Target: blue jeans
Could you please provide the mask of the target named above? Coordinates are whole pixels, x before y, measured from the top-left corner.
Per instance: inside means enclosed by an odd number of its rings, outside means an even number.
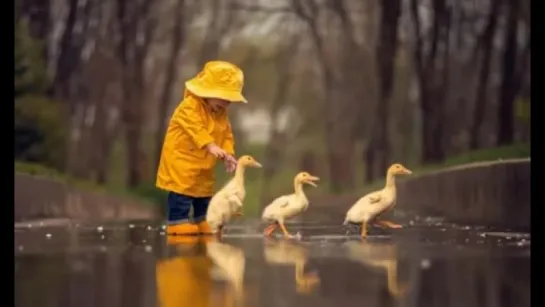
[[[167,200],[168,210],[168,224],[176,224],[190,222],[190,209],[193,208],[193,221],[197,223],[205,220],[207,210],[211,197],[193,197],[180,194],[173,192],[169,192]]]

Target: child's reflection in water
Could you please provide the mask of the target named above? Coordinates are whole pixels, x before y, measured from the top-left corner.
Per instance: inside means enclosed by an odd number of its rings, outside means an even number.
[[[183,306],[200,307],[209,307],[213,306],[224,307],[239,306],[243,295],[243,282],[245,257],[242,250],[228,244],[216,242],[214,237],[179,236],[168,236],[168,256],[158,260],[156,266],[156,272],[158,299],[160,307],[179,307]],[[214,286],[214,280],[218,279],[228,282],[227,288]]]

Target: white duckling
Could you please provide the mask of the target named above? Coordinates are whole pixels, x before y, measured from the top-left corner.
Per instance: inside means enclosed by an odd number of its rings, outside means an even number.
[[[301,172],[294,177],[294,185],[295,193],[281,196],[273,200],[264,210],[262,216],[263,220],[271,223],[264,231],[265,236],[270,236],[275,229],[279,226],[286,237],[295,237],[289,233],[284,224],[285,220],[300,214],[305,211],[308,207],[309,202],[303,190],[303,184],[305,183],[317,187],[317,185],[313,182],[319,180],[319,178],[311,175],[307,172]]]
[[[267,263],[279,265],[295,265],[295,279],[297,292],[304,293],[310,293],[320,282],[320,280],[316,273],[304,273],[305,266],[308,259],[308,251],[302,246],[289,241],[279,241],[279,242],[268,239],[264,246],[264,255]]]
[[[245,255],[243,250],[232,245],[215,241],[211,241],[206,244],[206,250],[207,256],[211,259],[215,266],[213,271],[211,273],[215,278],[226,282],[230,285],[225,300],[224,305],[232,305],[233,301],[240,301],[243,297],[244,287]]]
[[[386,271],[387,279],[387,286],[390,294],[395,297],[399,297],[406,293],[408,289],[407,285],[401,285],[398,281],[398,269],[397,271],[398,262],[397,245],[390,243],[373,243],[350,241],[345,243],[348,253],[348,258],[353,261],[358,262],[368,267],[381,269]]]
[[[238,161],[234,177],[213,196],[207,209],[206,222],[209,224],[211,232],[221,235],[224,225],[234,216],[241,216],[243,203],[246,193],[244,183],[244,176],[246,168],[249,167],[262,168],[261,164],[257,162],[254,158],[248,155],[244,155],[238,159]]]
[[[386,179],[386,184],[383,189],[369,193],[358,200],[348,211],[345,218],[344,225],[351,223],[361,224],[361,235],[364,239],[367,235],[367,227],[368,223],[383,213],[391,209],[395,206],[397,194],[396,192],[395,177],[396,175],[405,174],[412,174],[412,172],[400,164],[397,163],[390,166],[387,172]],[[387,221],[377,221],[376,224],[386,227],[393,228],[400,228],[403,226]]]

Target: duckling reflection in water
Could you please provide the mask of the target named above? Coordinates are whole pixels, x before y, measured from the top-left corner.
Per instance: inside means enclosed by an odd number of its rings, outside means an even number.
[[[350,241],[345,243],[345,247],[347,248],[349,259],[360,263],[368,267],[378,268],[386,270],[387,278],[387,287],[390,294],[396,298],[403,297],[407,292],[408,288],[407,284],[400,285],[398,281],[398,273],[397,269],[398,263],[397,245],[392,243],[372,243],[357,241]]]
[[[270,238],[266,240],[264,248],[264,256],[267,263],[279,265],[295,265],[295,279],[297,292],[307,294],[313,291],[314,289],[320,282],[318,275],[314,272],[305,274],[304,271],[306,263],[308,259],[308,252],[306,248],[299,244],[287,241],[276,241]]]
[[[203,307],[217,306],[232,307],[239,301],[243,293],[243,282],[245,258],[243,251],[228,244],[216,242],[215,237],[179,236],[168,236],[167,240],[172,255],[167,258],[159,259],[156,265],[156,275],[159,306],[164,307],[178,307],[182,306]],[[229,288],[222,292],[220,288],[213,286],[216,279],[229,282]],[[213,300],[219,296],[220,301]]]
[[[225,243],[221,243],[214,240],[207,243],[206,246],[207,255],[215,265],[213,269],[212,274],[215,278],[226,282],[231,286],[227,291],[224,302],[224,306],[233,306],[237,302],[243,305],[244,283],[245,261],[245,256],[243,250]]]

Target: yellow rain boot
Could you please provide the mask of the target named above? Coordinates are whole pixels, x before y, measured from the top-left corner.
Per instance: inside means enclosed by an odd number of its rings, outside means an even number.
[[[213,233],[210,226],[206,221],[202,221],[197,225],[199,230],[199,233],[205,235],[209,235],[213,234]]]
[[[168,225],[167,228],[167,234],[170,235],[195,235],[199,234],[199,227],[196,225],[192,223],[186,222],[188,223],[184,223],[172,225]]]

